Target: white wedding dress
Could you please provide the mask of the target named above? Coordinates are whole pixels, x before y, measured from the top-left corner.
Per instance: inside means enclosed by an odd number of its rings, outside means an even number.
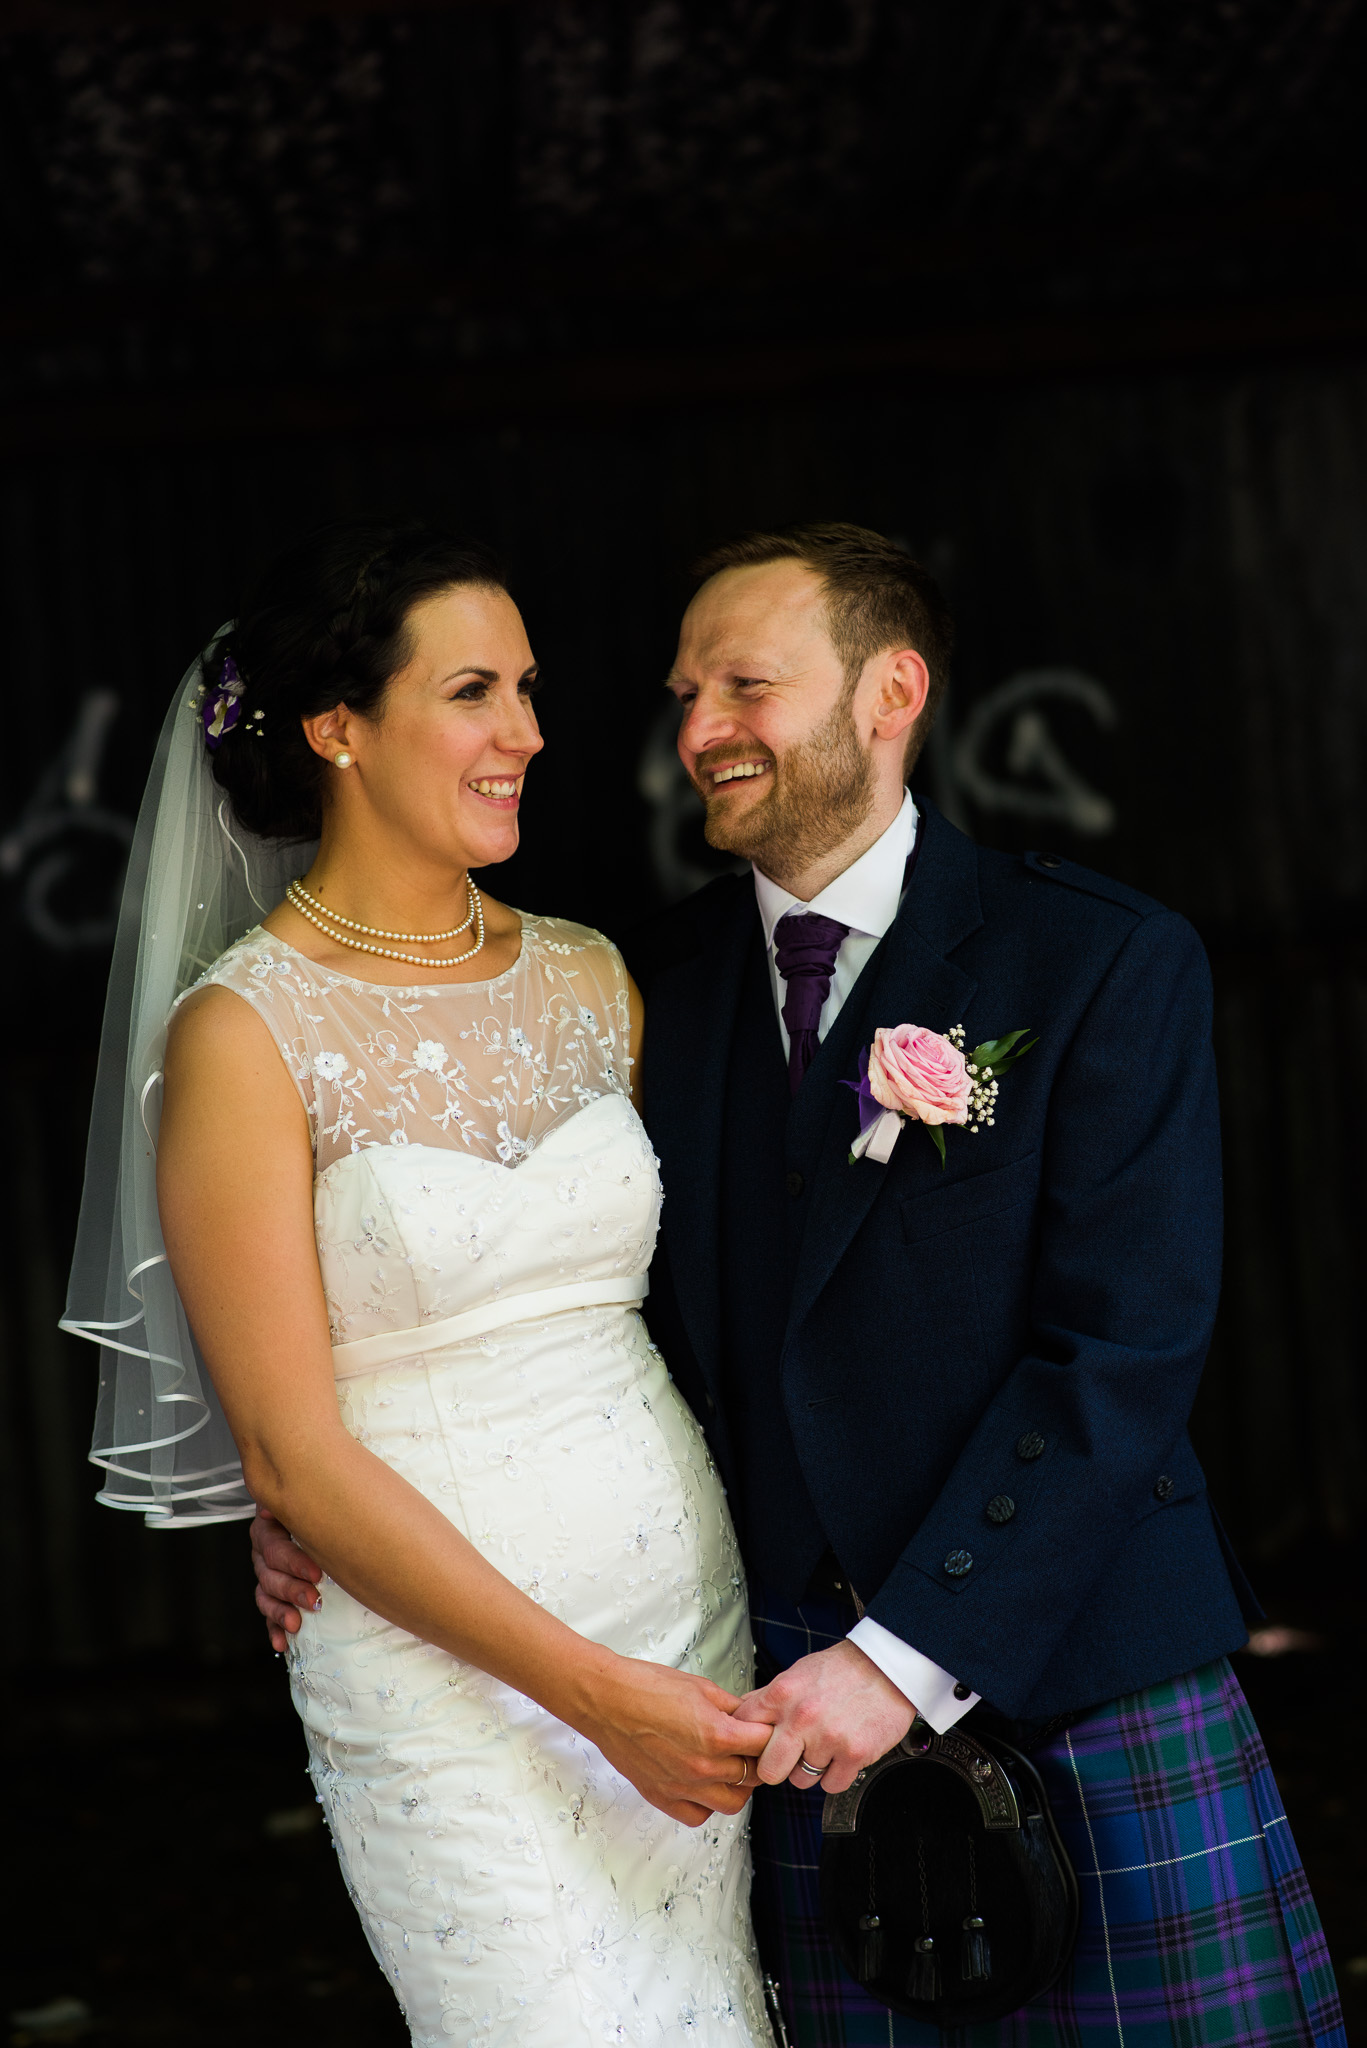
[[[585,1636],[627,1655],[705,1674],[737,1693],[751,1684],[752,1654],[739,1560],[724,1495],[698,1430],[636,1311],[657,1228],[661,1194],[652,1148],[627,1097],[627,989],[619,955],[597,935],[561,920],[524,918],[520,959],[497,980],[456,987],[392,989],[327,972],[258,928],[229,950],[204,977],[244,996],[269,1028],[304,1098],[315,1140],[317,1239],[346,1428],[429,1499],[516,1585]],[[749,1921],[747,1819],[719,1816],[692,1830],[652,1809],[587,1740],[505,1685],[392,1625],[325,1579],[320,1612],[306,1615],[288,1655],[293,1695],[306,1730],[312,1775],[367,1934],[422,2048],[561,2048],[608,2043],[771,2048]]]

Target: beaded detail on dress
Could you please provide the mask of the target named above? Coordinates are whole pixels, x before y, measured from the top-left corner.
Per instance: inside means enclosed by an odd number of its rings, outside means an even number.
[[[655,1156],[628,1096],[628,986],[618,954],[596,934],[560,920],[526,918],[519,961],[495,981],[436,988],[388,989],[322,970],[260,930],[246,936],[204,978],[238,992],[266,1022],[297,1086],[315,1136],[315,1235],[334,1342],[405,1331],[496,1301],[520,1304],[520,1317],[484,1336],[444,1344],[338,1381],[339,1414],[351,1435],[398,1472],[531,1599],[617,1653],[707,1675],[736,1694],[752,1684],[753,1662],[741,1566],[725,1498],[702,1436],[635,1309],[615,1305],[537,1313],[537,1295],[647,1270],[662,1199]],[[648,1806],[587,1739],[499,1681],[369,1612],[341,1586],[325,1580],[320,1611],[305,1615],[288,1657],[315,1785],[373,1951],[399,1995],[417,2048],[578,2048],[607,2041],[659,2048],[771,2048],[749,1920],[747,1814],[688,1829]]]
[[[260,928],[245,935],[194,986],[226,985],[253,1004],[276,1040],[308,1112],[318,1170],[366,1145],[423,1143],[455,1147],[513,1165],[557,1124],[606,1091],[626,1092],[630,1065],[627,985],[620,955],[601,935],[565,919],[524,917],[521,953],[509,970],[492,980],[440,986],[386,987],[322,968]]]

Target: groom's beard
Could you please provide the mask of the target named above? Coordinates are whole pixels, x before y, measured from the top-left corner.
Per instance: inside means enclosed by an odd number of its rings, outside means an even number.
[[[865,822],[873,807],[875,794],[872,761],[860,742],[850,710],[853,691],[847,692],[819,727],[775,760],[769,793],[730,816],[726,797],[704,794],[706,809],[705,835],[709,845],[755,862],[777,881],[783,874],[800,873],[841,845]]]

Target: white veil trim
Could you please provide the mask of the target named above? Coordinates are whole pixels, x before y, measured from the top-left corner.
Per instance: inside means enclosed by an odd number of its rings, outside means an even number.
[[[165,1528],[249,1517],[254,1512],[233,1440],[194,1341],[166,1259],[156,1203],[155,1149],[167,1022],[176,1000],[280,899],[291,876],[307,868],[311,851],[295,842],[265,841],[244,830],[212,775],[200,712],[202,678],[226,626],[183,677],[162,728],[130,853],[109,980],[77,1238],[62,1329],[100,1346],[100,1382],[91,1459],[110,1476],[97,1497],[110,1507],[143,1513],[149,1526]],[[227,743],[256,745],[255,736],[242,725]]]

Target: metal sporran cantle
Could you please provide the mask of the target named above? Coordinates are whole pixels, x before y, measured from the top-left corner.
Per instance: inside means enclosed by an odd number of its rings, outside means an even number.
[[[898,1747],[864,1771],[850,1790],[824,1799],[820,1884],[825,1925],[846,1967],[874,1998],[897,2011],[941,2027],[966,2026],[1003,2018],[1049,1988],[1064,1970],[1076,1938],[1079,1902],[1076,1877],[1056,1827],[1040,1775],[1028,1757],[1008,1741],[963,1725],[940,1736],[918,1722]]]

